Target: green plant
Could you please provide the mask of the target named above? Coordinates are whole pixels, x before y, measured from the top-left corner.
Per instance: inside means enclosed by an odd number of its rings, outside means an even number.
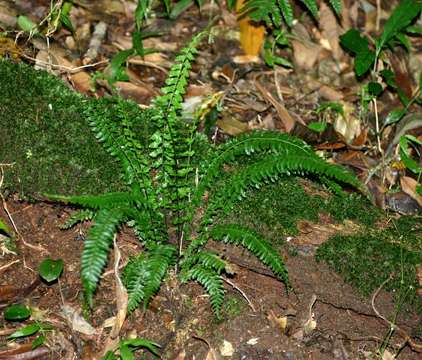
[[[248,0],[242,11],[243,13],[247,13],[253,20],[260,21],[264,21],[269,26],[273,26],[278,29],[284,21],[290,28],[293,24],[294,17],[293,13],[293,9],[289,0]],[[315,19],[319,18],[317,0],[301,0],[300,1],[312,15]],[[337,16],[340,16],[342,7],[341,0],[327,0],[335,12]]]
[[[411,22],[418,16],[422,8],[422,3],[416,0],[401,0],[400,4],[396,7],[384,26],[383,32],[379,37],[375,39],[374,44],[375,49],[373,51],[369,46],[369,42],[367,38],[361,36],[360,32],[353,28],[340,37],[340,41],[342,46],[355,55],[355,62],[354,67],[357,76],[363,76],[373,65],[373,71],[376,72],[378,63],[383,51],[387,48],[392,48],[398,44],[403,45],[406,49],[410,49],[410,43],[406,36],[406,32],[413,32],[414,27],[411,26]]]
[[[19,339],[34,335],[35,334],[39,334],[32,342],[32,350],[44,344],[46,340],[46,333],[53,330],[53,327],[51,325],[43,323],[37,321],[33,323],[25,326],[24,326],[17,330],[15,332],[8,336],[8,339],[13,340]]]
[[[133,352],[139,349],[146,349],[156,356],[158,357],[159,353],[156,349],[160,347],[158,344],[146,339],[140,338],[133,339],[124,339],[119,342],[118,350],[112,351],[108,351],[100,360],[119,360],[117,359],[126,360],[131,360],[135,359]]]
[[[92,113],[89,120],[96,135],[111,155],[120,161],[127,190],[99,195],[66,196],[48,195],[50,199],[79,205],[89,210],[75,216],[68,225],[84,218],[92,218],[94,223],[85,242],[82,257],[82,282],[90,304],[105,264],[115,234],[123,222],[133,226],[145,250],[130,260],[124,270],[124,281],[129,293],[128,310],[133,311],[142,301],[145,307],[159,287],[169,268],[175,263],[183,281],[195,280],[201,284],[210,295],[210,302],[218,318],[225,294],[221,277],[228,265],[218,254],[205,248],[209,239],[242,246],[248,249],[270,268],[279,279],[289,286],[288,273],[280,256],[263,237],[251,230],[236,224],[215,224],[216,218],[229,212],[250,187],[258,188],[263,184],[277,181],[282,175],[297,174],[313,174],[325,183],[337,188],[335,181],[360,188],[360,183],[354,176],[343,168],[329,164],[315,154],[306,143],[289,135],[275,132],[254,132],[238,137],[218,146],[208,144],[205,137],[197,132],[198,122],[184,122],[181,115],[183,97],[188,81],[190,67],[204,32],[194,36],[189,46],[182,50],[170,72],[161,96],[153,101],[150,123],[153,130],[148,142],[144,143],[135,136],[133,119],[126,117],[105,120],[100,114]],[[237,169],[232,165],[240,158],[244,159],[243,166]],[[222,177],[228,179],[218,188],[214,187]]]

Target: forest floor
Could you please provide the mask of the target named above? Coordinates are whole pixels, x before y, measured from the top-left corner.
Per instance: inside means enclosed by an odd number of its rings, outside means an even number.
[[[422,355],[421,310],[403,305],[394,293],[385,291],[385,282],[367,296],[348,283],[325,262],[316,260],[316,250],[334,234],[355,234],[361,229],[357,221],[346,220],[339,222],[322,212],[316,221],[298,220],[296,233],[280,235],[279,249],[285,260],[292,286],[291,292],[253,257],[239,248],[215,243],[210,244],[234,264],[234,276],[225,280],[226,298],[221,322],[215,319],[203,288],[196,284],[182,284],[174,274],[168,277],[146,311],[137,310],[127,318],[120,333],[120,338],[141,337],[159,343],[162,358],[172,360],[195,359],[385,359],[420,359]],[[213,42],[203,44],[193,69],[186,99],[187,107],[205,103],[209,111],[218,103],[223,105],[216,118],[203,126],[203,130],[214,141],[220,142],[244,132],[259,129],[283,131],[300,137],[331,157],[331,161],[351,167],[363,182],[379,160],[376,152],[377,142],[372,132],[375,118],[360,119],[357,109],[361,84],[354,75],[351,58],[337,45],[344,30],[325,7],[318,26],[307,15],[295,27],[291,47],[278,53],[294,63],[294,70],[280,67],[270,68],[262,60],[245,57],[239,45],[236,17],[223,6],[211,2],[204,5],[201,12],[193,4],[173,21],[159,15],[149,20],[148,29],[162,32],[161,36],[147,38],[143,44],[158,51],[143,58],[135,57],[128,60],[127,80],[114,83],[116,92],[146,107],[162,86],[175,55],[193,34],[204,28],[215,18]],[[50,203],[22,201],[10,193],[4,200],[0,215],[16,233],[16,253],[11,253],[2,245],[0,257],[0,309],[19,301],[37,310],[30,319],[53,325],[45,344],[35,349],[31,349],[31,335],[12,343],[5,338],[23,325],[0,319],[0,359],[99,359],[118,308],[113,267],[116,253],[112,254],[94,299],[95,307],[91,313],[85,308],[80,277],[80,258],[89,222],[64,231],[59,228],[72,212],[72,208]],[[102,0],[93,2],[76,0],[70,17],[76,30],[78,42],[65,27],[51,35],[48,48],[44,36],[25,41],[0,42],[0,56],[17,58],[60,76],[76,91],[91,96],[102,96],[111,91],[110,85],[99,75],[96,90],[91,86],[95,71],[106,71],[113,54],[132,45],[134,1]],[[416,216],[422,203],[409,183],[411,178],[402,168],[398,178],[387,174],[387,180],[374,175],[367,184],[376,204],[385,211],[385,217],[368,225],[376,230],[404,215]],[[412,40],[413,51],[407,54],[400,49],[391,61],[400,77],[400,86],[410,94],[414,92],[422,64],[420,37]],[[0,29],[16,26],[16,15],[24,14],[39,24],[49,11],[50,0],[8,2],[0,0]],[[45,257],[64,260],[65,270],[57,283],[49,285],[40,280],[37,269]],[[363,12],[359,1],[346,1],[351,10],[345,21],[349,26],[364,23],[367,31],[374,31],[373,12]],[[347,115],[328,113],[323,119],[329,125],[321,134],[310,130],[306,124],[323,121],[315,111],[322,103],[342,103]],[[124,227],[118,238],[123,263],[141,248],[131,230]],[[386,93],[378,102],[378,115],[383,118],[400,103],[396,96]],[[97,47],[91,41],[99,24],[104,24],[105,29]],[[380,139],[385,149],[395,136],[392,130]],[[141,359],[155,358],[146,351],[139,351],[136,356]],[[391,7],[382,12],[381,20],[385,21],[391,11]],[[367,268],[366,278],[376,273],[375,269]],[[420,127],[413,127],[413,133],[420,138]],[[2,176],[7,177],[7,167],[1,166]],[[416,247],[420,253],[422,246],[420,242]]]

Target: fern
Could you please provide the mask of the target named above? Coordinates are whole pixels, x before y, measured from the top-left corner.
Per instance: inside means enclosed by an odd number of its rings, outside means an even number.
[[[281,27],[283,18],[288,27],[292,27],[294,18],[292,6],[289,0],[248,0],[242,10],[242,14],[248,14],[250,18],[256,21],[264,21],[269,26]],[[316,0],[300,0],[316,20],[319,16],[317,2]],[[338,16],[341,14],[342,4],[341,0],[328,0],[328,1]]]
[[[131,312],[141,304],[145,307],[158,290],[170,267],[176,264],[183,281],[195,280],[205,288],[216,316],[220,317],[224,298],[223,275],[230,272],[230,268],[224,259],[206,248],[209,238],[246,248],[273,271],[276,276],[289,287],[288,272],[281,257],[264,238],[250,230],[237,225],[215,225],[217,217],[225,214],[242,198],[249,187],[258,188],[265,184],[291,174],[315,176],[325,183],[338,190],[340,184],[346,184],[362,190],[359,181],[350,173],[341,167],[329,164],[315,154],[309,145],[303,141],[288,135],[275,132],[254,132],[240,136],[218,146],[205,143],[202,137],[197,134],[197,121],[185,122],[180,113],[192,63],[198,51],[197,47],[205,34],[201,33],[195,36],[177,58],[160,96],[153,100],[147,140],[142,142],[135,134],[139,124],[135,123],[137,117],[129,116],[123,99],[112,104],[118,112],[112,121],[105,120],[101,113],[86,111],[93,130],[108,151],[121,165],[125,191],[105,194],[69,196],[49,195],[50,199],[80,206],[85,210],[72,216],[66,225],[91,217],[94,223],[86,239],[82,257],[82,282],[90,304],[107,259],[110,247],[121,225],[125,223],[133,227],[143,246],[143,251],[129,261],[123,272],[124,283],[128,290],[129,298],[128,308]],[[289,1],[253,0],[247,4],[273,4],[280,13],[267,13],[273,19],[283,16],[287,22],[292,21],[293,15]],[[313,1],[302,1],[312,13],[316,15],[316,7]]]
[[[130,312],[137,308],[140,303],[144,302],[145,309],[149,301],[159,288],[169,266],[173,264],[176,251],[175,247],[171,245],[163,245],[151,244],[148,248],[148,255],[142,253],[137,256],[130,259],[124,270],[124,282],[128,292],[128,311]]]
[[[85,210],[80,210],[76,212],[69,217],[64,224],[59,227],[63,230],[64,230],[72,228],[77,223],[85,221],[90,220],[94,217],[95,213],[93,210],[89,209],[83,209]]]
[[[229,224],[231,225],[220,225],[214,226],[210,233],[213,239],[223,241],[227,243],[242,245],[249,250],[265,264],[270,267],[274,274],[288,286],[289,282],[288,278],[288,274],[283,261],[277,253],[271,246],[271,245],[256,233],[241,226]]]
[[[82,281],[87,297],[88,302],[92,305],[92,296],[95,290],[103,269],[107,261],[110,246],[117,228],[124,220],[124,211],[118,207],[110,209],[107,208],[99,210],[94,219],[95,223],[90,230],[89,234],[84,243],[81,266],[82,272]]]
[[[195,265],[189,270],[187,278],[198,281],[206,290],[210,297],[210,302],[217,318],[220,319],[221,317],[221,307],[223,303],[224,297],[224,290],[222,281],[220,275],[214,270],[206,267],[202,265]]]

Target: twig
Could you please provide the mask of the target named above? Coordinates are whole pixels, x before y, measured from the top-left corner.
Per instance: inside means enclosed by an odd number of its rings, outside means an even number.
[[[20,260],[18,259],[13,261],[12,261],[7,264],[4,265],[0,267],[0,274],[8,268],[16,263],[20,262]]]
[[[245,292],[241,289],[235,284],[229,280],[223,277],[222,276],[222,280],[231,286],[235,289],[244,297],[247,302],[249,306],[252,310],[254,312],[256,312],[256,310],[253,304],[248,297]]]
[[[93,68],[98,66],[99,65],[107,64],[110,61],[106,60],[103,60],[95,63],[83,65],[76,67],[72,67],[56,64],[55,64],[37,59],[34,58],[27,55],[22,56],[28,60],[47,66],[50,66],[51,68],[60,70],[63,73],[75,74],[87,68]]]
[[[375,305],[375,301],[382,288],[386,285],[386,283],[392,279],[391,273],[390,275],[379,287],[375,292],[372,297],[371,303],[373,310],[378,317],[383,320],[389,325],[390,329],[397,332],[404,338],[404,341],[399,348],[403,348],[407,343],[411,348],[412,350],[418,352],[422,352],[422,344],[415,343],[413,339],[402,329],[396,324],[395,324],[389,320],[379,312]]]

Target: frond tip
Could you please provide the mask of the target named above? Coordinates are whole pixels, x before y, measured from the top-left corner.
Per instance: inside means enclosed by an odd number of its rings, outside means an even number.
[[[228,243],[244,246],[256,256],[265,264],[270,267],[276,276],[289,288],[289,282],[288,273],[284,263],[280,256],[266,240],[253,231],[239,225],[229,224],[224,225],[217,225],[212,228],[210,234],[213,239],[222,241]]]

